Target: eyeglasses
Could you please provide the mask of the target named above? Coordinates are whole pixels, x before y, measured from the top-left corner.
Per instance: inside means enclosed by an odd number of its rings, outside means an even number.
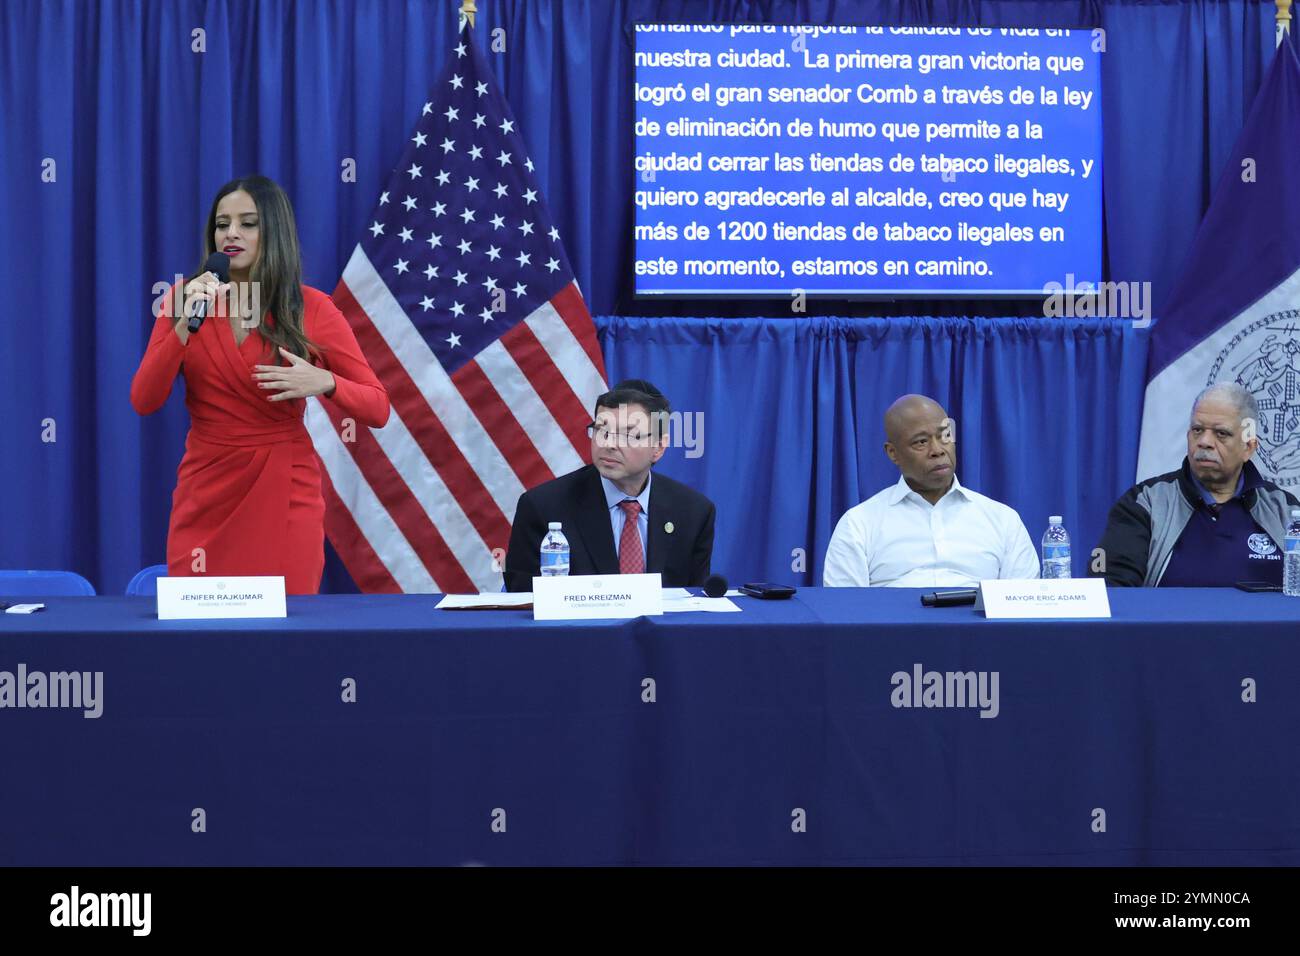
[[[641,447],[651,444],[651,437],[634,429],[626,431],[616,431],[593,422],[587,426],[586,430],[588,437],[607,445],[612,444],[619,447]]]

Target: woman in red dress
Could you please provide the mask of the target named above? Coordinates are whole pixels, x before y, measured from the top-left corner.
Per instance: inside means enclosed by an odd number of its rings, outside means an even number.
[[[223,284],[209,271],[184,284],[182,309],[175,308],[179,284],[167,295],[130,391],[135,411],[146,416],[163,405],[178,373],[184,376],[191,424],[173,498],[167,546],[169,575],[284,575],[288,594],[317,593],[323,569],[324,507],[318,459],[303,420],[307,397],[327,398],[360,426],[383,427],[389,415],[389,397],[362,355],[346,319],[324,292],[302,285],[299,247],[292,207],[281,187],[263,176],[232,180],[217,193],[206,224],[204,261],[217,250],[230,256],[230,282]],[[200,300],[208,303],[208,317],[195,334],[188,331],[187,318]]]

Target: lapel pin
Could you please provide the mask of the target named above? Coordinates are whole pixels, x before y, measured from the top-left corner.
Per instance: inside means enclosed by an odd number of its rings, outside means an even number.
[[[674,524],[670,521],[664,524],[664,531],[669,534],[672,534],[674,530]]]

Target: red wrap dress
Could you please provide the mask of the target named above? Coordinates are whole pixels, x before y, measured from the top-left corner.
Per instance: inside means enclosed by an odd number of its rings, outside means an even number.
[[[277,390],[262,389],[253,377],[255,365],[288,364],[254,329],[239,345],[227,317],[210,317],[183,345],[173,330],[169,295],[132,383],[130,400],[139,414],[151,414],[164,404],[178,373],[184,376],[191,424],[173,495],[166,554],[169,575],[284,575],[287,594],[316,594],[323,570],[324,508],[319,461],[304,422],[306,399],[268,401]],[[344,316],[325,293],[303,285],[305,335],[322,350],[315,364],[332,371],[337,386],[328,400],[360,426],[383,427],[390,409],[387,393],[367,363]]]

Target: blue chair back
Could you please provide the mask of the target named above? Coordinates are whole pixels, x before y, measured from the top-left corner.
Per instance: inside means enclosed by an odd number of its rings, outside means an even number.
[[[166,576],[168,568],[166,564],[159,564],[144,568],[136,574],[128,584],[124,593],[128,596],[141,596],[154,597],[157,593],[156,581],[159,576]]]
[[[24,570],[0,570],[0,598],[56,596],[95,596],[96,592],[90,582],[78,574],[68,571]]]

